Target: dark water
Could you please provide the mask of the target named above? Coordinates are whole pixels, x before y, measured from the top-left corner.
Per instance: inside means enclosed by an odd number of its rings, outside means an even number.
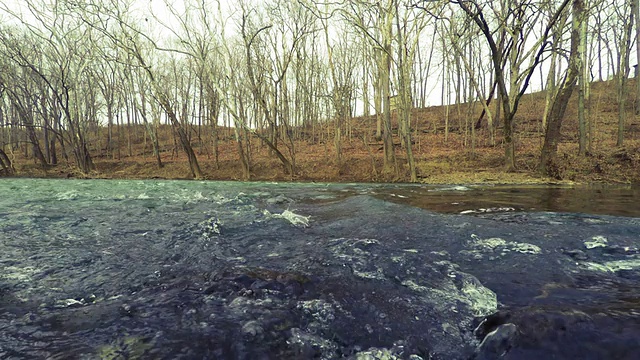
[[[0,181],[0,359],[329,359],[340,358],[365,359],[637,359],[640,349],[640,199],[635,188],[427,187],[404,185],[350,185],[151,181],[91,181],[13,179]]]

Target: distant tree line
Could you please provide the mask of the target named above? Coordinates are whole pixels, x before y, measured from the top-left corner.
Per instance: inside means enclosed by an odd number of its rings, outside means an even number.
[[[629,89],[628,83],[633,59],[640,59],[640,21],[638,0],[504,0],[494,1],[394,0],[370,1],[281,0],[224,2],[213,0],[199,0],[138,2],[131,0],[23,0],[20,5],[0,2],[0,172],[12,173],[14,153],[22,150],[46,168],[62,161],[73,163],[83,174],[93,171],[95,156],[117,157],[131,155],[132,139],[142,124],[159,167],[163,167],[158,132],[161,123],[170,124],[175,144],[188,157],[192,178],[203,178],[195,147],[212,154],[217,166],[222,129],[230,130],[245,179],[251,178],[252,156],[251,138],[257,138],[282,165],[284,173],[296,173],[297,145],[322,140],[332,143],[337,165],[344,161],[343,142],[354,137],[353,115],[375,116],[375,124],[362,141],[380,141],[383,147],[384,172],[398,174],[402,165],[409,170],[411,181],[418,181],[412,143],[416,129],[411,110],[431,105],[433,88],[440,93],[439,102],[446,107],[444,137],[448,138],[450,111],[464,112],[463,103],[468,105],[462,130],[469,135],[469,146],[475,150],[477,128],[486,127],[491,143],[502,142],[506,171],[516,170],[514,136],[518,106],[523,95],[532,90],[533,82],[546,91],[546,106],[539,119],[545,136],[539,163],[540,173],[552,174],[566,106],[574,92],[578,93],[579,155],[592,151],[593,126],[590,116],[590,82],[615,78],[618,116],[617,145],[623,147],[629,117],[639,114],[640,81],[636,89]],[[628,113],[627,93],[634,92],[634,113]],[[398,164],[397,151],[402,151],[407,164]],[[472,104],[481,104],[482,114],[473,113]]]

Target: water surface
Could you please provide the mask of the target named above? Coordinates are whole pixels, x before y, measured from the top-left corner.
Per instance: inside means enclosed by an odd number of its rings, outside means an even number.
[[[393,358],[412,359],[541,359],[635,359],[640,349],[640,213],[636,188],[595,188],[443,186],[437,187],[388,184],[300,184],[212,182],[0,179],[0,359],[24,358],[275,359]]]

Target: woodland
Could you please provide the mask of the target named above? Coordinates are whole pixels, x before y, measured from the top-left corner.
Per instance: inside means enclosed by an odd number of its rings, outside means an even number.
[[[310,0],[221,1],[211,0],[23,0],[18,3],[0,0],[0,176],[336,181],[477,182],[548,182],[553,181],[631,183],[640,182],[640,81],[636,81],[640,46],[639,0],[456,0],[360,0],[338,1]]]

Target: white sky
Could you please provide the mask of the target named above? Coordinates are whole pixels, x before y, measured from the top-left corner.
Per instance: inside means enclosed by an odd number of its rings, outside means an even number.
[[[178,27],[176,20],[170,20],[174,17],[167,9],[166,0],[135,0],[131,9],[131,13],[138,14],[141,19],[148,19],[150,28],[154,20],[154,15],[163,22],[165,26],[174,27]],[[430,84],[430,89],[427,89],[429,96],[427,101],[429,105],[436,105],[440,103],[442,78],[441,71],[437,66],[439,56],[437,55],[432,61],[432,72]],[[20,10],[25,7],[25,0],[0,0],[0,4],[2,4],[12,11],[22,14],[24,20],[28,20],[31,16],[28,11]],[[540,69],[538,69],[533,76],[529,91],[537,91],[541,89],[541,80]],[[184,12],[185,1],[180,1],[168,0],[171,5],[179,14]],[[222,8],[222,12],[229,14],[232,3],[226,0],[220,0],[220,4]],[[217,5],[214,0],[204,0],[212,4],[210,12],[212,16],[219,16]],[[12,17],[7,15],[0,11],[0,20],[4,21],[13,22]],[[160,26],[156,28],[156,36],[160,36],[168,31]],[[636,54],[634,50],[631,53],[631,65],[636,64]],[[231,21],[225,33],[232,33],[235,26]],[[423,56],[427,56],[429,50],[426,44],[423,47]],[[425,39],[430,38],[430,31],[425,31],[423,37]],[[33,4],[40,5],[44,3],[40,0],[33,0]],[[541,70],[546,73],[548,66],[546,63]],[[593,74],[597,76],[597,71],[594,64]],[[361,103],[358,103],[359,112],[362,112]],[[262,1],[254,0],[256,4]]]

